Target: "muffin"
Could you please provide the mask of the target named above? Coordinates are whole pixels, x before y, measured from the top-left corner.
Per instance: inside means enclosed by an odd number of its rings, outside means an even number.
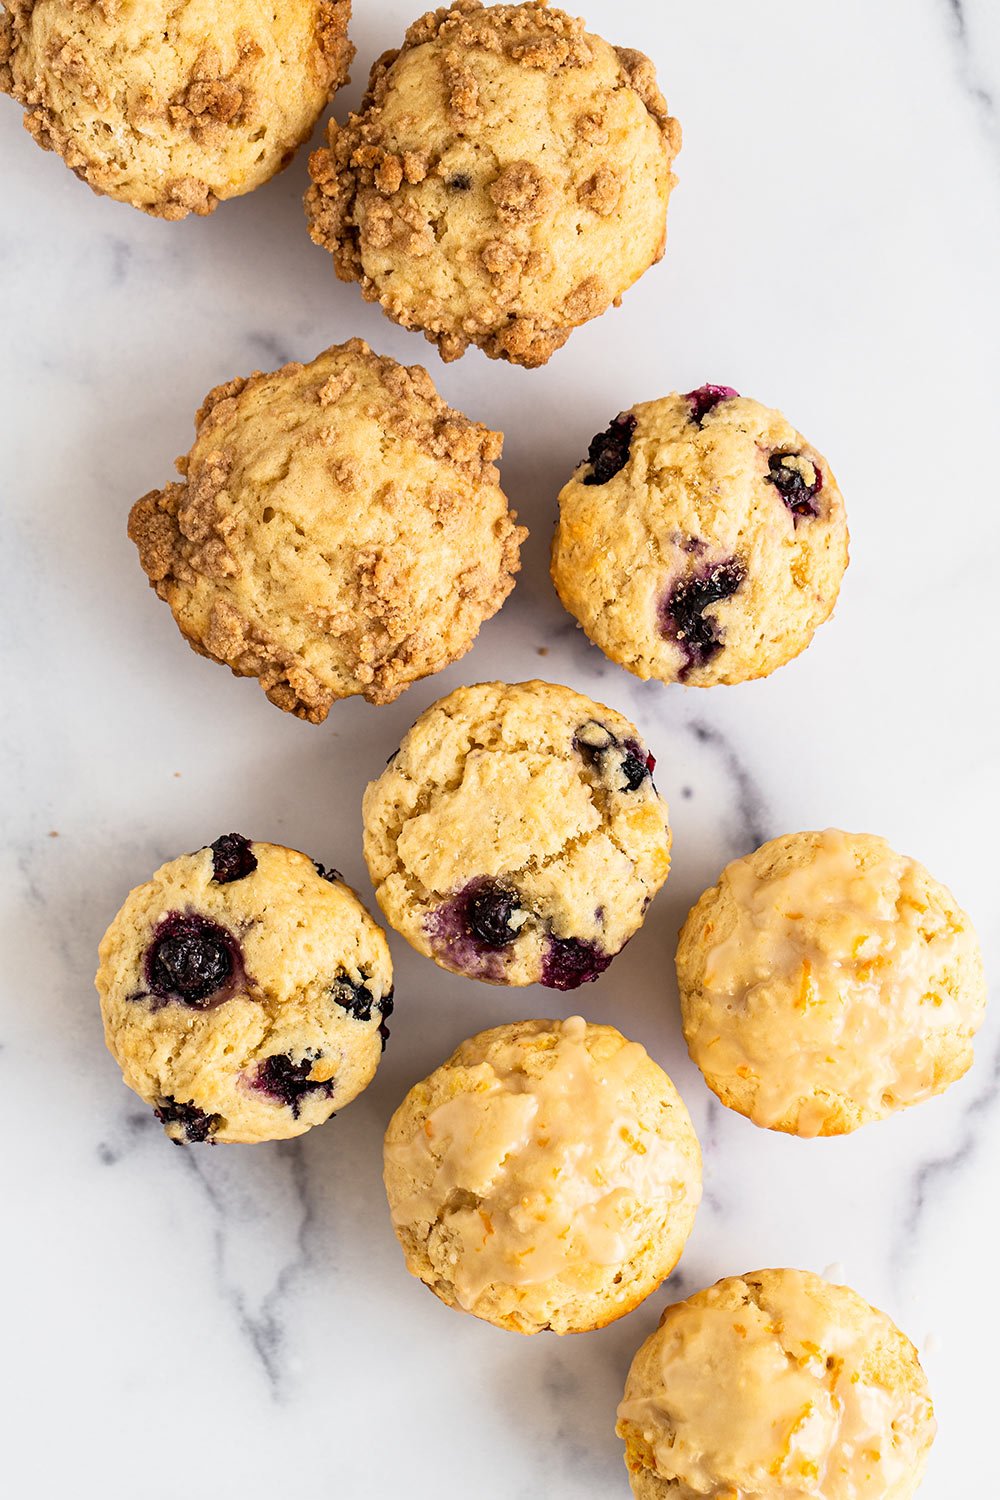
[[[460,0],[450,8],[427,13],[410,28],[400,49],[376,61],[360,111],[343,126],[330,122],[328,147],[313,154],[306,206],[312,240],[332,253],[339,278],[360,283],[363,295],[404,327],[422,330],[448,361],[475,343],[490,356],[526,366],[542,366],[576,326],[605,312],[663,254],[674,158],[680,147],[680,127],[669,116],[649,59],[634,50],[613,47],[561,11],[538,3],[484,7],[475,0]]]
[[[889,1318],[847,1287],[833,1285],[808,1272],[780,1268],[729,1278],[665,1310],[658,1328],[638,1351],[629,1373],[616,1429],[626,1444],[626,1464],[636,1500],[698,1500],[707,1496],[785,1500],[910,1500],[920,1483],[935,1430],[931,1397],[914,1347]]]
[[[973,1060],[972,1039],[983,1018],[986,992],[981,952],[971,922],[950,893],[914,860],[895,853],[881,837],[830,830],[781,836],[726,867],[717,885],[704,893],[685,920],[676,956],[684,1028],[691,1056],[720,1100],[761,1126],[803,1136],[842,1134],[939,1093],[966,1072]]]
[[[230,667],[234,674],[257,677],[270,702],[310,722],[321,722],[336,700],[358,693],[377,705],[390,702],[413,681],[443,668],[469,650],[482,622],[496,612],[512,588],[523,537],[501,489],[496,465],[503,439],[446,406],[424,370],[377,356],[362,341],[331,347],[312,362],[228,382],[210,392],[196,418],[196,444],[178,464],[183,480],[147,494],[132,507],[128,530],[153,589],[170,606],[181,632],[196,651]]]
[[[701,1191],[700,1150],[687,1112],[670,1080],[639,1045],[628,1041],[616,1030],[574,1017],[566,1021],[534,1020],[491,1028],[463,1043],[446,1063],[411,1090],[390,1121],[385,1141],[385,1181],[394,1226],[410,1272],[426,1283],[443,1301],[501,1327],[528,1334],[547,1329],[564,1334],[598,1328],[623,1315],[645,1298],[673,1269],[689,1236]]]
[[[363,1091],[375,1074],[388,1033],[385,1022],[392,1009],[392,969],[386,937],[342,879],[294,850],[228,833],[207,848],[164,864],[150,881],[132,891],[101,942],[97,982],[107,1044],[127,1083],[154,1111],[174,1142],[257,1142],[295,1137],[327,1119]]]
[[[648,904],[669,873],[670,834],[666,808],[652,783],[654,760],[633,725],[621,715],[566,687],[534,681],[511,685],[497,681],[458,689],[421,714],[378,780],[368,786],[363,803],[365,857],[379,904],[389,922],[419,951],[451,971],[496,984],[521,986],[536,982],[564,991],[597,978],[640,926]]]
[[[641,404],[620,415],[590,443],[589,454],[559,495],[560,515],[552,552],[552,577],[563,604],[607,656],[641,678],[703,687],[763,677],[803,651],[833,609],[848,560],[848,535],[843,500],[828,463],[780,414],[721,386],[705,386],[696,391]]]
[[[167,220],[211,213],[219,201],[252,191],[286,165],[313,128],[332,91],[345,82],[354,49],[347,40],[350,0],[289,0],[276,7],[255,0],[5,0],[6,14],[0,18],[0,87],[25,107],[24,124],[41,147],[58,152],[75,173],[95,190]]]

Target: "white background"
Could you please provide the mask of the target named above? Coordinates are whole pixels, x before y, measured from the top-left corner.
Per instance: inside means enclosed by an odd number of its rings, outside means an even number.
[[[341,284],[304,229],[305,154],[269,186],[205,219],[166,225],[92,194],[22,132],[16,107],[0,99],[4,525],[0,557],[4,921],[0,1050],[3,1477],[11,1495],[213,1500],[290,1495],[559,1500],[628,1495],[613,1415],[629,1359],[658,1316],[664,1293],[601,1334],[520,1340],[447,1310],[404,1272],[380,1183],[380,1132],[401,1095],[466,1034],[509,1018],[583,1010],[644,1042],[682,1088],[706,1149],[706,1200],[671,1293],[762,1265],[843,1266],[848,1281],[894,1316],[924,1350],[941,1426],[922,1500],[995,1493],[1000,1035],[995,1015],[982,1032],[975,1070],[945,1097],[843,1141],[803,1142],[772,1136],[713,1105],[680,1040],[671,958],[682,915],[726,859],[779,832],[831,824],[878,832],[927,863],[975,915],[990,961],[997,960],[997,420],[1000,14],[991,0],[591,0],[588,22],[615,42],[649,51],[685,134],[665,262],[538,373],[492,364],[475,351],[451,367]],[[458,682],[539,674],[574,685],[633,715],[656,752],[675,827],[675,868],[640,934],[603,979],[575,996],[501,991],[448,977],[393,937],[399,1007],[377,1082],[337,1120],[290,1146],[177,1150],[123,1086],[103,1044],[92,980],[99,937],[127,891],[165,859],[232,829],[297,846],[340,868],[371,902],[360,850],[360,794],[419,710]],[[280,715],[255,687],[192,655],[147,587],[124,529],[130,502],[170,478],[203,393],[221,379],[302,357],[356,333],[402,360],[426,362],[447,399],[507,433],[504,485],[532,530],[517,591],[466,659],[383,710],[347,702],[319,729]],[[559,607],[546,573],[555,495],[594,433],[631,402],[710,380],[782,408],[831,459],[848,502],[854,555],[835,617],[803,657],[760,684],[707,692],[640,684],[599,656]],[[355,81],[336,107],[357,101],[369,65],[415,15],[410,0],[357,1]]]

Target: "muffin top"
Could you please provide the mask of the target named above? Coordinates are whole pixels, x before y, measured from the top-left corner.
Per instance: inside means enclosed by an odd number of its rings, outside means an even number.
[[[253,190],[286,164],[313,127],[332,90],[344,83],[354,49],[346,39],[350,0],[285,0],[279,7],[256,0],[134,0],[8,0],[0,24],[0,87],[25,106],[25,125],[43,148],[55,150],[90,187],[166,220],[210,212],[220,200]]]
[[[853,1291],[801,1270],[778,1269],[731,1277],[665,1310],[658,1328],[640,1348],[631,1367],[617,1418],[633,1489],[639,1500],[695,1500],[707,1496],[752,1496],[756,1500],[909,1500],[919,1486],[935,1431],[931,1400],[915,1349],[889,1318]]]
[[[108,1045],[130,1087],[151,1105],[174,1140],[252,1142],[299,1135],[348,1103],[369,1083],[377,1068],[392,1007],[392,967],[385,936],[341,878],[294,850],[229,834],[211,846],[164,864],[148,882],[132,891],[101,941],[97,982]]]
[[[561,1333],[601,1326],[627,1312],[653,1290],[675,1265],[690,1231],[700,1195],[700,1152],[687,1112],[669,1079],[641,1047],[610,1027],[590,1025],[577,1016],[566,1021],[534,1020],[490,1029],[464,1042],[447,1062],[411,1090],[389,1123],[385,1148],[385,1178],[393,1221],[410,1269],[446,1302],[506,1328],[530,1334],[547,1327]]]
[[[443,667],[468,650],[483,620],[494,614],[512,588],[523,531],[509,512],[495,464],[503,439],[444,404],[425,370],[378,357],[361,340],[330,348],[310,363],[232,381],[211,391],[198,414],[196,444],[178,466],[185,479],[142,497],[132,509],[128,527],[146,573],[192,646],[242,675],[256,676],[272,703],[314,723],[323,720],[335,700],[358,693],[375,703],[388,703],[413,681]]]
[[[781,414],[719,385],[632,406],[592,440],[588,456],[560,494],[560,518],[553,547],[552,576],[561,600],[603,652],[638,676],[702,687],[763,677],[802,651],[833,608],[848,558],[848,534],[842,497],[828,463]]]
[[[365,296],[406,327],[420,328],[450,360],[474,342],[490,355],[530,366],[543,364],[575,326],[605,311],[663,252],[672,160],[680,146],[680,128],[669,116],[648,58],[586,33],[582,22],[538,3],[484,7],[475,0],[462,0],[451,8],[428,13],[410,28],[401,47],[376,62],[362,106],[341,128],[331,122],[328,149],[313,153],[307,207],[312,238],[333,253],[340,278],[360,282]]]
[[[691,1055],[720,1099],[761,1125],[805,1136],[843,1133],[940,1092],[967,1070],[973,1060],[972,1038],[982,1019],[986,996],[982,957],[971,922],[948,891],[915,860],[896,854],[881,837],[830,830],[781,836],[726,867],[717,885],[704,893],[687,917],[680,938],[677,961],[684,1027]]]
[[[639,927],[650,900],[668,875],[670,840],[667,811],[652,782],[653,760],[634,726],[621,715],[566,687],[535,681],[513,685],[495,682],[460,688],[428,709],[415,723],[380,778],[369,786],[364,797],[364,850],[377,898],[389,922],[419,950],[453,971],[497,984],[522,985],[537,982],[562,990],[596,978]]]

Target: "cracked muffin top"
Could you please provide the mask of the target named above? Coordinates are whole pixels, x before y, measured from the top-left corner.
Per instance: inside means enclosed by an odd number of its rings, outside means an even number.
[[[364,295],[405,327],[419,329],[451,360],[475,342],[490,356],[529,366],[542,365],[578,325],[604,312],[662,255],[680,131],[657,87],[653,66],[640,52],[611,46],[561,11],[536,3],[484,7],[475,0],[461,0],[451,8],[429,13],[409,28],[402,47],[377,60],[361,108],[342,127],[331,121],[328,148],[313,153],[307,209],[312,239],[332,253],[340,279],[359,282]]]
[[[385,935],[341,877],[294,850],[228,833],[203,850],[171,860],[129,895],[101,942],[97,983],[108,1046],[129,1085],[152,1109],[176,1142],[254,1142],[294,1137],[321,1123],[360,1093],[374,1076],[388,1032],[385,1023],[392,1010],[392,968]]]
[[[635,728],[624,716],[564,686],[534,681],[514,685],[495,682],[460,688],[430,707],[414,724],[379,779],[368,787],[364,800],[364,851],[377,899],[389,922],[419,951],[451,971],[492,983],[520,986],[536,982],[564,991],[596,979],[639,928],[649,904],[669,871],[670,841],[667,808],[651,781],[655,762]]]
[[[915,1348],[889,1318],[852,1290],[799,1270],[773,1269],[725,1279],[664,1311],[659,1326],[634,1356],[616,1429],[627,1445],[625,1459],[636,1500],[702,1500],[708,1496],[771,1500],[910,1500],[918,1488],[935,1432],[932,1403]]]
[[[334,701],[358,693],[374,703],[389,703],[410,683],[449,664],[469,650],[482,622],[496,612],[512,588],[524,532],[509,511],[496,466],[503,438],[446,406],[423,368],[402,366],[355,340],[330,349],[311,362],[232,381],[211,391],[196,417],[197,439],[189,455],[177,462],[184,480],[147,494],[132,507],[128,529],[153,588],[168,604],[193,649],[230,667],[234,674],[257,677],[270,702],[311,722],[323,721]]]
[[[763,677],[802,652],[833,609],[848,560],[848,534],[844,502],[829,465],[782,414],[723,386],[709,386],[633,406],[593,439],[587,456],[559,495],[560,515],[552,550],[552,577],[562,602],[604,654],[639,677],[702,687]]]
[[[69,167],[94,189],[169,221],[212,211],[218,201],[252,191],[289,162],[296,148],[308,137],[331,92],[346,81],[353,48],[347,40],[350,0],[284,0],[279,7],[262,0],[41,0],[4,0],[6,14],[0,18],[0,87],[25,107],[24,124],[41,146],[59,152]]]
[[[982,956],[973,926],[950,892],[915,860],[898,854],[880,837],[829,830],[780,836],[727,866],[716,885],[704,893],[688,915],[678,941],[677,968],[684,1028],[691,1056],[720,1100],[762,1126],[804,1136],[842,1134],[940,1093],[967,1071],[973,1061],[973,1037],[984,1016],[986,993]]]
[[[410,1270],[447,1303],[502,1327],[530,1335],[546,1328],[565,1334],[603,1326],[631,1310],[671,1272],[690,1232],[701,1193],[701,1155],[689,1116],[671,1081],[645,1051],[613,1029],[573,1017],[567,1020],[534,1020],[496,1027],[465,1041],[447,1062],[411,1090],[389,1123],[385,1143],[385,1179],[393,1222]]]

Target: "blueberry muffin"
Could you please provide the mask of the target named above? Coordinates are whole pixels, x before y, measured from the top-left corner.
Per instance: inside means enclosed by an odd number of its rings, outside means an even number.
[[[696,391],[641,404],[620,415],[590,443],[589,455],[560,494],[560,517],[553,546],[552,577],[563,604],[606,655],[640,677],[704,687],[762,677],[802,652],[833,609],[848,560],[848,534],[842,497],[827,461],[778,413],[721,386],[705,386]]]
[[[701,1500],[708,1496],[771,1500],[910,1500],[919,1486],[935,1432],[932,1403],[915,1348],[890,1319],[852,1290],[799,1270],[777,1269],[728,1278],[665,1310],[657,1330],[643,1344],[633,1361],[618,1414],[618,1435],[624,1439],[631,1488],[638,1500]]]
[[[597,978],[640,926],[648,904],[668,874],[670,841],[667,811],[652,782],[654,759],[625,717],[563,686],[535,681],[512,685],[495,682],[460,688],[431,707],[416,721],[380,778],[369,786],[364,797],[364,851],[379,903],[389,922],[418,950],[451,971],[496,984],[521,986],[536,982],[564,991]]]
[[[340,877],[293,850],[228,833],[207,848],[164,864],[150,881],[132,891],[102,940],[97,980],[107,1044],[129,1086],[152,1108],[174,1141],[257,1142],[294,1137],[323,1122],[358,1095],[374,1076],[388,1032],[385,1023],[392,1010],[392,967],[385,935]]]
[[[393,1221],[410,1270],[448,1304],[513,1331],[572,1333],[600,1327],[632,1310],[670,1273],[684,1248],[701,1194],[701,1155],[688,1113],[669,1078],[644,1051],[613,1028],[569,1020],[532,1020],[487,1030],[463,1043],[446,1063],[411,1090],[390,1121],[385,1141],[385,1179]]]
[[[662,255],[680,131],[657,86],[652,63],[639,52],[610,45],[562,12],[539,3],[491,6],[460,0],[450,8],[428,13],[410,27],[401,48],[376,61],[360,111],[341,126],[330,122],[328,148],[313,153],[307,209],[312,240],[332,253],[339,278],[359,282],[364,296],[405,327],[422,330],[446,359],[458,358],[472,342],[491,356],[526,366],[542,366],[576,326],[603,313]]]
[[[973,1061],[973,1037],[982,1020],[986,999],[982,956],[971,922],[948,891],[914,860],[895,853],[882,838],[831,830],[781,836],[726,867],[717,885],[704,893],[688,916],[680,936],[677,965],[684,1028],[691,1056],[720,1100],[762,1126],[802,1136],[842,1134],[939,1093],[964,1074]]]
[[[271,703],[306,720],[322,722],[334,701],[358,693],[377,705],[390,702],[410,683],[449,664],[469,650],[481,623],[496,612],[512,588],[525,532],[508,509],[496,468],[503,438],[445,405],[424,369],[377,357],[361,340],[330,348],[312,362],[228,382],[210,392],[196,417],[196,444],[178,464],[183,480],[143,496],[132,509],[128,530],[153,589],[168,605],[191,647],[243,676],[256,676]]]
[[[346,38],[350,0],[287,0],[275,6],[252,0],[3,0],[6,14],[0,17],[0,87],[25,107],[24,124],[41,147],[58,152],[73,171],[94,189],[169,221],[211,212],[218,202],[253,190],[281,169],[311,132],[332,91],[346,81],[353,50]]]

